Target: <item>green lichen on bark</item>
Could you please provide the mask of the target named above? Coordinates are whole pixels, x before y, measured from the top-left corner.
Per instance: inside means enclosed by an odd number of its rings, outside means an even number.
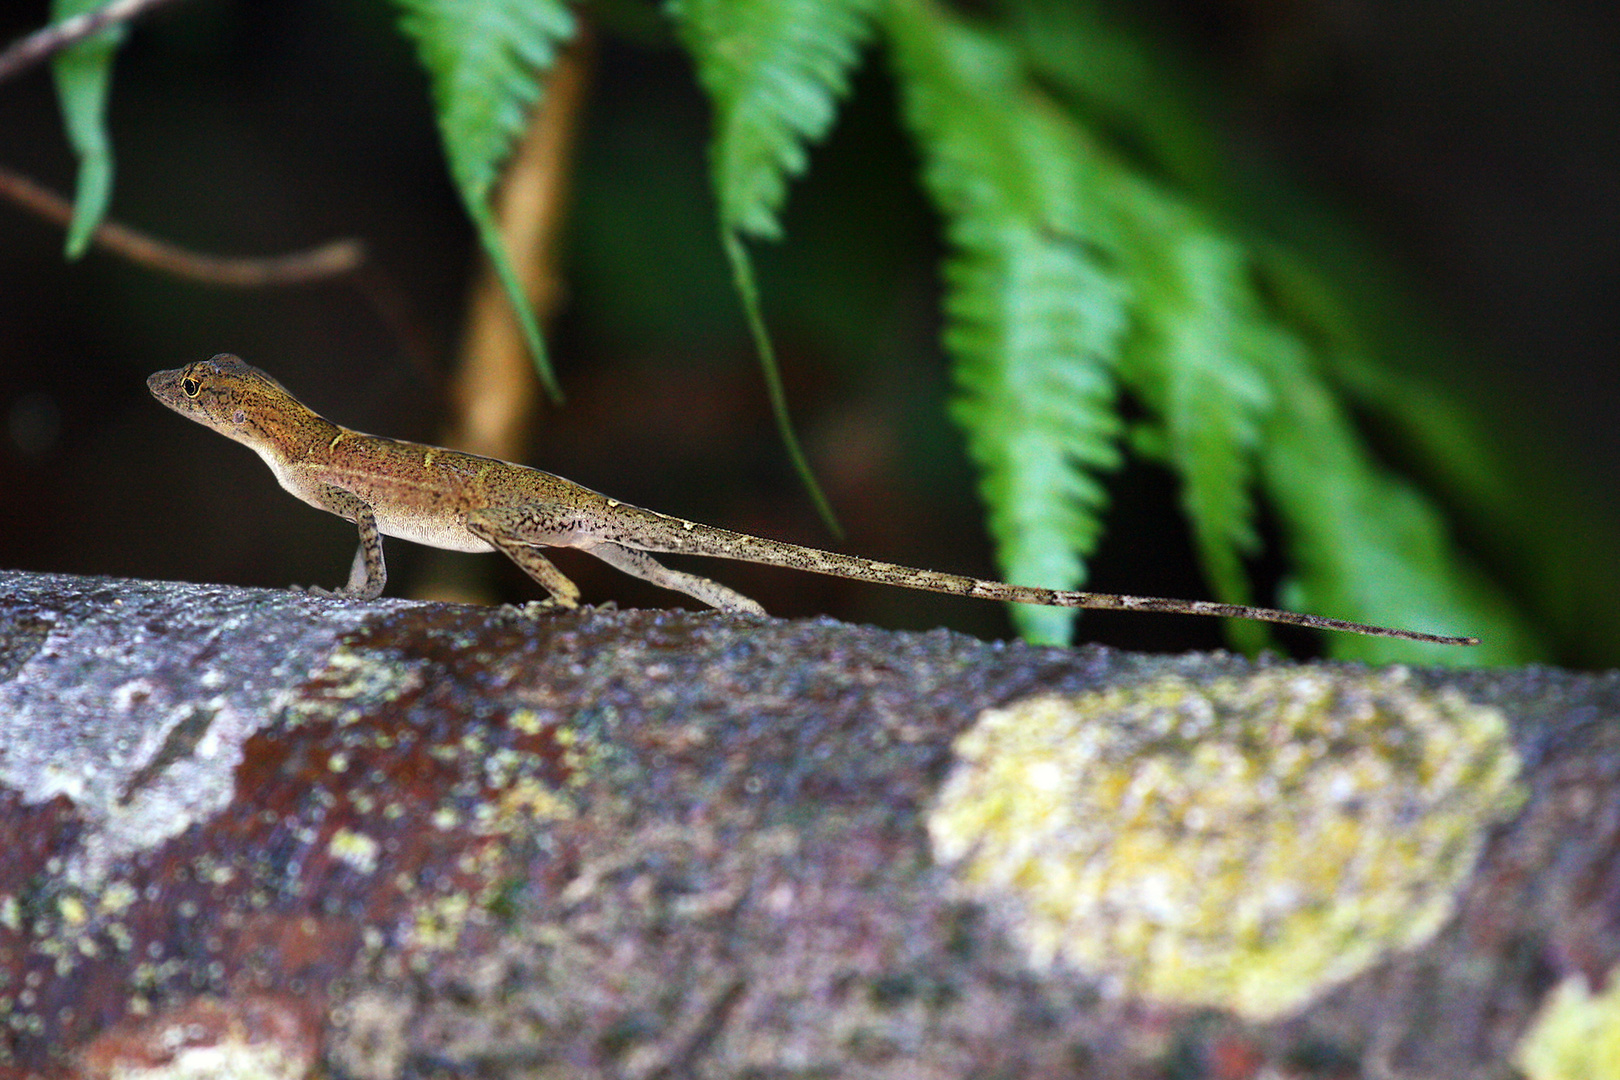
[[[1595,993],[1582,975],[1566,979],[1547,996],[1531,1027],[1521,1041],[1514,1056],[1515,1062],[1530,1080],[1620,1080],[1620,969],[1609,971],[1606,989]]]
[[[1280,1016],[1367,967],[1389,950],[1414,947],[1433,935],[1453,913],[1455,891],[1472,869],[1488,825],[1511,814],[1521,802],[1517,761],[1503,716],[1452,691],[1428,692],[1410,684],[1403,669],[1364,673],[1280,667],[1199,684],[1178,676],[1074,697],[1039,697],[985,713],[955,744],[959,760],[929,817],[935,857],[953,864],[963,893],[1009,913],[1012,929],[1036,967],[1061,962],[1097,975],[1114,994],[1222,1008],[1256,1019]]]

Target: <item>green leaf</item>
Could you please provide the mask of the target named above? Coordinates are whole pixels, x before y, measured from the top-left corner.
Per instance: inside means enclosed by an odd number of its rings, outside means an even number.
[[[1337,402],[1317,377],[1302,368],[1279,367],[1273,380],[1280,397],[1267,429],[1262,475],[1287,533],[1296,577],[1284,590],[1285,603],[1296,608],[1371,623],[1481,637],[1482,645],[1465,650],[1397,640],[1336,634],[1328,640],[1334,656],[1376,663],[1403,662],[1466,665],[1522,663],[1542,653],[1542,646],[1525,632],[1507,599],[1480,576],[1465,569],[1449,540],[1439,513],[1413,487],[1372,466]]]
[[[478,234],[520,322],[542,381],[554,400],[562,398],[548,360],[538,322],[512,268],[488,204],[494,182],[541,91],[539,79],[553,63],[558,45],[573,36],[576,20],[562,0],[394,0],[402,11],[401,28],[416,44],[419,57],[429,76],[439,125],[452,176]]]
[[[1095,156],[1084,135],[1025,82],[1014,54],[1003,42],[920,0],[894,0],[887,23],[906,121],[923,157],[925,186],[945,219],[951,251],[946,264],[946,341],[961,394],[951,407],[978,467],[1000,563],[1009,581],[1072,589],[1084,580],[1084,556],[1095,549],[1106,494],[1097,476],[1118,465],[1121,423],[1116,414],[1113,364],[1128,324],[1127,292],[1116,272],[1119,239],[1096,199]],[[1015,606],[1013,616],[1027,638],[1066,641],[1072,629],[1073,612]]]
[[[1586,492],[1565,487],[1571,471],[1504,442],[1486,415],[1465,409],[1454,395],[1442,392],[1419,373],[1437,357],[1450,354],[1453,370],[1463,370],[1457,343],[1445,341],[1414,308],[1416,304],[1345,231],[1318,223],[1314,247],[1335,275],[1333,283],[1287,251],[1267,250],[1263,268],[1268,292],[1286,320],[1302,327],[1339,393],[1384,436],[1444,500],[1472,544],[1538,616],[1541,630],[1561,635],[1555,651],[1596,665],[1617,653],[1620,626],[1607,599],[1617,594],[1620,575],[1609,553],[1616,548],[1614,524],[1594,513]],[[1529,640],[1521,610],[1519,638]],[[1544,647],[1534,658],[1543,660],[1555,650]]]
[[[751,262],[741,237],[734,231],[722,229],[722,241],[760,363],[778,432],[796,472],[805,486],[820,517],[834,535],[842,539],[843,532],[832,506],[819,484],[792,426],[779,367],[765,321]]]
[[[1164,458],[1182,476],[1182,506],[1193,531],[1204,572],[1219,598],[1230,603],[1253,603],[1242,559],[1259,549],[1252,487],[1263,422],[1273,400],[1263,357],[1274,351],[1297,346],[1268,321],[1253,296],[1248,259],[1243,248],[1205,223],[1197,213],[1145,183],[1123,180],[1114,196],[1126,234],[1134,237],[1127,257],[1138,296],[1137,323],[1122,362],[1122,377],[1162,424]],[[1239,646],[1253,651],[1270,640],[1263,624],[1233,620],[1227,630]]]
[[[1202,197],[1225,199],[1227,183],[1215,133],[1219,130],[1193,103],[1209,98],[1213,89],[1200,83],[1198,64],[1175,51],[1166,33],[1149,38],[1133,30],[1132,23],[1153,19],[1152,8],[1086,0],[999,0],[1009,34],[1027,60],[1031,75],[1053,88],[1075,112],[1104,133],[1133,163]]]
[[[847,92],[849,76],[870,33],[876,0],[670,0],[667,9],[696,65],[698,77],[713,106],[715,118],[711,162],[722,227],[760,239],[780,239],[779,213],[789,179],[802,173],[808,164],[804,144],[823,139],[835,117],[837,101]]]
[[[104,217],[110,201],[113,179],[113,155],[105,124],[106,105],[110,84],[113,57],[123,37],[124,27],[115,24],[62,51],[53,60],[53,72],[68,139],[80,161],[75,206],[66,241],[66,257],[76,260],[83,254]],[[100,0],[53,0],[51,12],[54,23],[101,7]]]
[[[821,140],[835,118],[837,100],[847,92],[849,75],[869,34],[874,0],[670,0],[666,8],[696,65],[698,77],[712,103],[715,119],[710,158],[724,247],[767,386],[779,434],[820,515],[836,535],[841,532],[830,505],[816,481],[792,427],[752,265],[741,236],[780,239],[779,215],[789,179],[802,173],[808,163],[804,144]]]

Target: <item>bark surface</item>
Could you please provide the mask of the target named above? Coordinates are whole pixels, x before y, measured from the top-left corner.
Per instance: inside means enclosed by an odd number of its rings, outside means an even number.
[[[804,621],[669,611],[532,612],[391,600],[353,602],[266,590],[0,572],[0,1029],[0,1077],[180,1075],[206,1061],[226,1075],[354,1077],[1248,1077],[1508,1077],[1554,988],[1606,989],[1620,954],[1620,676],[1552,671],[1414,671],[1049,648]],[[1432,878],[1400,885],[1435,925],[1260,1011],[1219,994],[1289,928],[1262,926],[1205,981],[1213,1000],[1164,991],[1163,966],[1089,959],[1136,899],[1161,923],[1167,859],[1153,889],[1107,893],[1107,919],[1081,903],[1101,861],[1138,873],[1106,837],[1130,836],[1134,756],[1154,754],[1153,776],[1227,745],[1240,757],[1270,740],[1245,788],[1267,797],[1216,827],[1200,804],[1153,835],[1189,838],[1188,872],[1211,836],[1282,836],[1267,807],[1339,799],[1333,829],[1364,859],[1357,823],[1394,822],[1402,837],[1440,836]],[[941,809],[968,769],[996,760],[986,718],[1011,714],[1049,700],[1076,732],[1138,732],[1073,768],[1040,757],[965,847]],[[1390,767],[1392,780],[1350,795],[1272,777],[1276,745],[1297,765],[1280,720],[1299,686],[1331,698],[1320,761]],[[1103,776],[1121,777],[1119,821],[1062,825],[1012,863],[984,859],[1032,834],[995,832],[1041,790],[1072,791]],[[1387,893],[1340,881],[1286,909],[1367,914]],[[1433,716],[1501,742],[1433,760]],[[1050,870],[1071,875],[1054,903],[1026,890]],[[1426,825],[1477,806],[1465,836]],[[1186,744],[1143,734],[1168,715]]]

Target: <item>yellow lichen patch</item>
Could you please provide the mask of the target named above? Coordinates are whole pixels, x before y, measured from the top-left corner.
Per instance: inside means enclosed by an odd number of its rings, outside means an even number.
[[[519,834],[530,831],[536,823],[572,820],[578,813],[573,802],[548,785],[531,778],[522,778],[505,787],[494,804],[495,812],[488,826],[489,831],[504,834]]]
[[[1179,677],[1068,698],[1040,697],[986,713],[955,743],[959,759],[927,821],[937,859],[953,864],[965,895],[1010,910],[1015,933],[1037,966],[1061,960],[1103,979],[1110,990],[1135,997],[1221,1007],[1258,1020],[1284,1014],[1369,965],[1387,950],[1414,946],[1431,936],[1451,914],[1454,890],[1474,864],[1486,827],[1517,809],[1517,762],[1502,715],[1450,691],[1429,692],[1410,685],[1406,671],[1340,672],[1293,668],[1198,684]]]
[[[473,896],[463,891],[452,891],[424,899],[415,906],[413,920],[408,930],[408,946],[412,951],[441,952],[456,946],[470,922],[478,917],[479,909]]]
[[[1530,1080],[1620,1080],[1620,968],[1609,971],[1606,990],[1594,996],[1583,976],[1564,980],[1546,998],[1514,1055],[1515,1062]]]
[[[317,1055],[317,1033],[296,1004],[289,1000],[248,994],[226,999],[199,997],[172,1007],[159,1016],[145,1015],[148,1010],[132,1006],[125,1022],[103,1031],[77,1053],[71,1075],[87,1080],[205,1080],[226,1077],[236,1080],[299,1080],[310,1075]]]
[[[291,702],[284,715],[283,726],[293,728],[313,723],[334,722],[346,726],[362,721],[378,702],[395,700],[420,688],[423,676],[417,669],[400,666],[385,654],[374,654],[359,650],[340,648],[333,651],[316,681],[323,687],[320,695]]]
[[[150,1066],[130,1065],[102,1074],[120,1080],[217,1080],[223,1076],[238,1080],[299,1080],[310,1075],[310,1063],[290,1055],[274,1044],[235,1044],[218,1046],[183,1047],[162,1063]]]
[[[329,849],[333,857],[349,865],[360,873],[369,874],[375,871],[381,846],[377,840],[363,833],[345,827],[337,830],[331,838]]]

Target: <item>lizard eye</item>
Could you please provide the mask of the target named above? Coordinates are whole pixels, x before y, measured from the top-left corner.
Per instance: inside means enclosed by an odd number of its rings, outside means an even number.
[[[180,382],[180,387],[183,393],[189,398],[196,398],[200,391],[200,383],[196,379],[189,377],[185,377]]]

